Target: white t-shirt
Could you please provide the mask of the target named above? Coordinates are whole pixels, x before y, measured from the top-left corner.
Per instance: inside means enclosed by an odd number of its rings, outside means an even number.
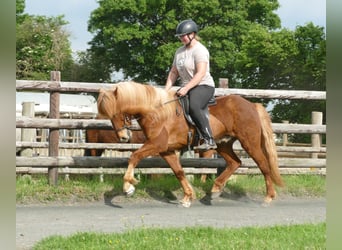
[[[215,87],[215,84],[209,70],[210,69],[209,62],[209,52],[204,45],[199,42],[197,42],[194,46],[188,49],[184,46],[178,48],[175,54],[173,63],[177,68],[181,82],[181,85],[184,86],[192,79],[196,72],[196,64],[200,62],[206,62],[207,64],[206,74],[202,79],[199,85],[207,85]]]

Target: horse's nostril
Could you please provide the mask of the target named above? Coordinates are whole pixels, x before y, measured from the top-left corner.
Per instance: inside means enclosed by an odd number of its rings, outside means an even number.
[[[120,142],[128,142],[129,140],[129,138],[127,137],[121,137],[120,140]]]

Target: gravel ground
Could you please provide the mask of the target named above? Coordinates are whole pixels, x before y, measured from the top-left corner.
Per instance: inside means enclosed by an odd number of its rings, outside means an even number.
[[[240,197],[223,197],[213,200],[208,199],[196,200],[190,208],[182,208],[174,201],[142,200],[134,200],[118,196],[109,201],[95,202],[89,203],[16,205],[16,249],[31,249],[34,244],[46,237],[53,235],[69,235],[79,232],[120,232],[139,227],[177,227],[194,226],[231,227],[285,225],[291,224],[314,223],[326,221],[326,198],[310,198],[280,197],[267,207],[261,205],[262,198]]]

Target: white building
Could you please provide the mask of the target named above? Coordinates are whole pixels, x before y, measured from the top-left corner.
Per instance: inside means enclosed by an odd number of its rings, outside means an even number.
[[[97,109],[96,100],[93,96],[89,95],[71,94],[60,94],[60,116],[64,118],[74,116],[91,116],[95,117],[97,113]],[[36,116],[47,116],[49,112],[50,94],[48,93],[26,92],[16,92],[16,116],[22,116],[22,104],[25,102],[35,102],[35,112]]]
[[[97,114],[97,105],[96,100],[93,96],[89,95],[73,94],[60,94],[60,118],[66,119],[71,118],[77,119],[78,118],[93,119]],[[30,92],[16,92],[16,116],[18,117],[22,116],[23,103],[28,102],[32,102],[35,104],[34,107],[35,117],[48,117],[49,113],[50,99],[50,93]],[[73,136],[78,135],[76,136],[80,138],[84,138],[81,130],[72,130]],[[60,130],[62,140],[68,136],[68,131],[64,129]],[[19,141],[21,140],[21,129],[16,129],[16,140]],[[41,131],[37,131],[37,135],[38,134],[42,135]],[[46,133],[43,134],[46,136]]]

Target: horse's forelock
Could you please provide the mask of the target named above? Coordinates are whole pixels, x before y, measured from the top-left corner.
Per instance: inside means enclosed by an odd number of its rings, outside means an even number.
[[[97,105],[99,115],[106,117],[107,117],[110,119],[113,117],[116,111],[115,109],[116,107],[114,99],[114,92],[115,91],[111,90],[100,89],[100,93],[98,98]]]

